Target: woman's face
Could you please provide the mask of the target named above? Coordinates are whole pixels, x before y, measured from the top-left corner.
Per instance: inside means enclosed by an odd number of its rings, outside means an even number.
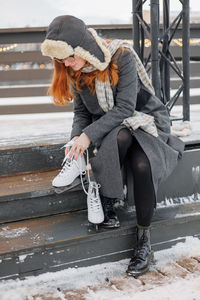
[[[63,62],[66,67],[71,67],[74,71],[78,71],[79,70],[85,65],[86,62],[87,61],[82,58],[78,56],[72,56],[74,57],[69,57],[65,59],[63,59]]]

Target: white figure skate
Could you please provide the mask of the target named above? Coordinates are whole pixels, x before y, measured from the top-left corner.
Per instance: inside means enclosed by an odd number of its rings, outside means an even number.
[[[101,186],[94,181],[90,181],[89,183],[89,187],[87,197],[88,216],[88,220],[89,222],[94,224],[97,225],[103,222],[104,220],[104,214],[102,206],[101,201],[99,194],[99,187]],[[95,227],[98,228],[98,227],[99,226]]]
[[[69,187],[79,175],[85,175],[86,167],[85,159],[79,154],[77,160],[74,160],[72,156],[72,158],[69,158],[69,152],[65,157],[62,164],[63,167],[62,168],[58,175],[53,179],[52,183],[53,187],[59,188],[64,187]],[[70,146],[74,145],[73,144],[73,141],[71,141],[63,147]],[[80,184],[80,179],[79,182]]]

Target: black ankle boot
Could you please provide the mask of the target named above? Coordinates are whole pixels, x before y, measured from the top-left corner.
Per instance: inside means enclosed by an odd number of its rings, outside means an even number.
[[[150,237],[150,229],[138,229],[137,227],[137,244],[134,250],[134,252],[133,256],[130,261],[127,271],[126,271],[128,275],[136,277],[136,278],[141,275],[149,271],[150,264],[153,259],[153,251],[151,250]]]
[[[104,212],[104,220],[102,224],[101,222],[101,226],[105,228],[116,228],[120,227],[120,223],[115,211],[114,205],[115,201],[115,199],[102,196],[101,195],[101,199]]]

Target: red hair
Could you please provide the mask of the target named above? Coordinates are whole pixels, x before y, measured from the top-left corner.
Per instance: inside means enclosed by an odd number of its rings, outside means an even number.
[[[95,92],[95,77],[100,81],[106,82],[109,77],[111,87],[112,86],[116,86],[118,82],[119,78],[119,70],[116,62],[119,56],[122,52],[124,48],[120,46],[120,52],[119,49],[113,57],[111,61],[107,68],[103,71],[96,70],[92,72],[88,73],[84,73],[80,71],[74,71],[69,67],[65,67],[65,65],[58,62],[54,60],[53,62],[54,66],[54,70],[51,84],[50,88],[48,92],[52,97],[55,105],[67,105],[75,98],[75,94],[74,90],[81,92],[84,85],[87,85],[93,95]]]

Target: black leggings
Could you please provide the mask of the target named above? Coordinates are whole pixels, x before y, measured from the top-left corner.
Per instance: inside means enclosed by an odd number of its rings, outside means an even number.
[[[124,128],[119,131],[117,138],[118,143],[120,164],[122,165],[126,156],[127,156],[131,168],[133,173],[134,181],[134,195],[136,211],[137,219],[137,224],[141,226],[149,226],[154,212],[155,202],[155,193],[153,184],[152,179],[151,170],[149,161],[146,155],[141,147],[135,137],[131,135],[131,133],[129,129]]]

